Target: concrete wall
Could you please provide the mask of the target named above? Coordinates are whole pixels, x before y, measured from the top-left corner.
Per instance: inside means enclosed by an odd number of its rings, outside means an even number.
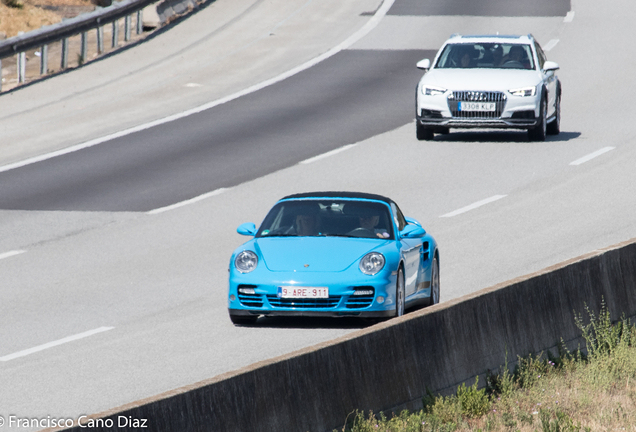
[[[355,409],[378,411],[400,406],[417,406],[427,387],[435,391],[452,390],[457,384],[504,364],[506,349],[509,359],[555,347],[562,339],[576,341],[580,336],[574,322],[575,311],[585,313],[584,303],[598,311],[602,296],[617,320],[623,312],[628,316],[636,315],[636,244],[633,240],[497,286],[356,332],[339,339],[258,364],[99,415],[112,417],[116,426],[118,416],[148,419],[149,430],[182,432],[187,431],[329,431],[342,426],[347,415]],[[108,430],[131,430],[117,427]]]

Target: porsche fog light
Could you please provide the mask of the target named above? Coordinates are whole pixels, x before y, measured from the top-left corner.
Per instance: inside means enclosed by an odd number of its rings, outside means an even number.
[[[371,252],[363,257],[360,262],[359,267],[361,271],[365,274],[370,275],[374,275],[378,273],[384,267],[385,263],[385,259],[383,255],[379,253],[375,252]]]
[[[244,273],[248,273],[252,271],[256,268],[258,261],[258,257],[254,252],[245,250],[238,254],[235,259],[235,266],[239,272]]]
[[[513,96],[526,97],[530,96],[534,96],[536,93],[536,87],[525,87],[527,88],[522,88],[510,90],[509,91]]]
[[[376,300],[378,304],[383,304],[385,299],[384,298],[383,296],[378,296]]]
[[[371,296],[374,294],[374,290],[372,289],[358,289],[354,291],[353,295],[356,296]]]
[[[249,295],[255,295],[256,293],[254,289],[252,288],[239,288],[238,291],[239,293]]]
[[[430,96],[434,96],[443,95],[446,91],[447,90],[442,88],[436,87],[426,86],[422,86],[421,90],[424,95]]]

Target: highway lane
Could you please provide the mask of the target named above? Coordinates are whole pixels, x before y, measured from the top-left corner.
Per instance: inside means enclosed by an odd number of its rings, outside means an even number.
[[[407,123],[413,116],[412,98],[414,86],[421,73],[411,66],[425,56],[433,56],[435,51],[417,50],[382,51],[364,50],[346,50],[284,81],[203,112],[113,140],[107,143],[16,169],[0,173],[0,208],[16,210],[118,211],[147,211],[191,198],[216,189],[233,186],[294,164],[305,159],[350,143],[357,142]]]
[[[348,188],[382,193],[395,197],[406,213],[419,218],[442,244],[443,301],[636,235],[634,221],[633,132],[606,109],[611,105],[630,114],[630,103],[590,96],[592,88],[604,92],[630,80],[628,70],[614,70],[608,83],[607,70],[584,63],[590,47],[596,47],[599,61],[611,64],[612,50],[602,50],[606,41],[630,28],[626,18],[613,19],[618,10],[602,9],[591,2],[580,2],[572,25],[559,23],[544,34],[560,40],[549,57],[561,63],[564,83],[564,134],[545,143],[528,143],[523,132],[491,133],[461,132],[430,143],[416,142],[412,122],[375,136],[343,152],[309,164],[299,164],[237,186],[205,201],[157,215],[127,212],[109,213],[3,211],[0,217],[12,227],[0,237],[4,250],[23,250],[27,252],[0,260],[3,279],[12,289],[4,291],[0,311],[3,333],[1,356],[106,325],[115,328],[81,340],[0,364],[0,373],[7,386],[0,390],[2,405],[21,415],[76,415],[81,412],[93,412],[164,391],[355,330],[355,323],[322,321],[274,322],[253,329],[233,328],[225,316],[225,281],[228,252],[243,240],[231,230],[242,221],[260,221],[276,197],[301,190]],[[498,201],[451,218],[439,217],[494,195],[506,195]],[[577,167],[569,164],[610,144],[616,148]],[[587,32],[591,25],[604,26],[613,23],[601,42]],[[599,117],[593,106],[609,114]],[[378,33],[390,30],[379,25]]]
[[[0,166],[83,143],[182,112],[229,96],[279,76],[326,53],[360,30],[373,19],[367,12],[376,10],[382,0],[357,0],[353,3],[334,0],[215,0],[184,19],[155,33],[141,43],[112,56],[107,56],[77,69],[0,96]]]
[[[458,15],[465,16],[492,17],[538,17],[565,16],[571,9],[571,0],[557,0],[550,2],[541,1],[537,2],[529,2],[522,0],[493,0],[487,1],[453,0],[443,2],[435,0],[403,0],[396,3],[389,11],[389,15],[418,16],[454,16]]]

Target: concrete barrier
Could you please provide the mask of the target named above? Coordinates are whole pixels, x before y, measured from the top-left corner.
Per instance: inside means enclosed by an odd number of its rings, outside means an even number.
[[[418,408],[427,388],[436,391],[452,390],[460,383],[503,365],[506,353],[510,359],[555,347],[562,339],[576,344],[580,336],[574,320],[575,313],[584,312],[585,304],[598,311],[602,297],[615,317],[636,315],[636,242],[632,240],[606,249],[597,251],[528,276],[520,278],[356,332],[335,340],[302,350],[90,417],[112,421],[113,427],[94,428],[90,430],[119,431],[134,430],[132,421],[146,419],[146,430],[183,432],[188,431],[329,431],[342,426],[348,414],[357,409],[378,411],[399,407]],[[77,427],[73,431],[87,430]]]

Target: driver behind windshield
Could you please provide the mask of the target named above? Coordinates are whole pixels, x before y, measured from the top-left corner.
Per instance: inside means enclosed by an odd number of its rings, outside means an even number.
[[[378,210],[368,206],[350,203],[345,206],[345,213],[357,216],[359,224],[359,228],[360,232],[367,231],[370,237],[374,235],[379,238],[388,238],[390,235],[385,228],[378,228],[380,220],[380,216],[377,211]]]
[[[317,214],[297,214],[295,224],[296,230],[296,234],[300,236],[314,236],[319,234],[319,220]]]
[[[320,209],[318,203],[304,203],[290,208],[296,213],[294,220],[293,228],[292,232],[295,231],[295,234],[299,236],[315,236],[320,234],[320,219],[319,215]]]

